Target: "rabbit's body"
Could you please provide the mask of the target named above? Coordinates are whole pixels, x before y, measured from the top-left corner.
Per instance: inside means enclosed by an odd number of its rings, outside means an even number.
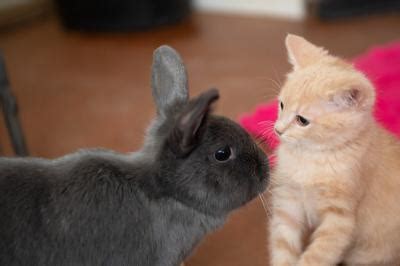
[[[157,174],[157,165],[153,168],[142,161],[140,155],[133,159],[128,155],[123,155],[105,151],[83,151],[55,160],[33,159],[0,159],[0,166],[0,229],[0,265],[38,265],[136,265],[140,261],[142,265],[178,265],[204,235],[223,223],[223,217],[212,217],[188,207],[175,200],[158,196],[154,185]]]
[[[131,154],[121,154],[105,150],[84,150],[53,160],[33,158],[0,158],[0,265],[14,266],[19,265],[63,266],[98,265],[177,266],[188,255],[205,234],[222,225],[227,215],[253,198],[265,188],[268,174],[266,158],[241,128],[229,119],[208,115],[209,105],[219,96],[212,90],[191,101],[187,100],[186,78],[182,78],[183,67],[178,56],[170,48],[164,47],[155,53],[155,61],[153,65],[153,93],[158,109],[158,116],[149,128],[145,144],[141,151]],[[159,86],[167,82],[168,88]]]

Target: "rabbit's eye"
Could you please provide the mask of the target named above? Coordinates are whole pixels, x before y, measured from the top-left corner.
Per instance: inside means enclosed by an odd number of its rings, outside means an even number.
[[[232,152],[230,147],[228,146],[224,146],[226,147],[219,148],[214,154],[214,156],[216,160],[221,162],[226,161],[231,158]]]
[[[280,103],[280,109],[283,110],[284,109],[284,105],[282,101]]]

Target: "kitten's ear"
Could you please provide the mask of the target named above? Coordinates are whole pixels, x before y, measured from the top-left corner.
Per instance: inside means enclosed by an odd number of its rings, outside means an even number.
[[[345,109],[353,107],[361,106],[365,100],[365,96],[360,88],[352,88],[344,90],[343,90],[331,96],[330,102],[335,108],[340,109]]]
[[[191,101],[189,103],[183,111],[180,116],[169,138],[169,144],[173,152],[179,157],[183,157],[187,155],[197,144],[200,138],[203,131],[202,126],[205,122],[209,112],[211,108],[212,103],[216,101],[219,97],[219,92],[215,89],[210,89]]]
[[[289,61],[293,66],[295,70],[309,65],[317,61],[326,55],[327,55],[327,51],[320,47],[318,47],[308,41],[302,37],[292,34],[288,34],[285,40],[285,44],[288,52]]]

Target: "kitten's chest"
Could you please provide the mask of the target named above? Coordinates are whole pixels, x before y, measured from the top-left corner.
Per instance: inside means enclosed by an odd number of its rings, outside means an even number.
[[[333,180],[337,180],[348,174],[349,166],[351,160],[339,160],[336,156],[328,154],[314,154],[294,152],[289,152],[284,150],[279,152],[278,159],[278,163],[276,168],[277,178],[286,183],[288,182],[302,186],[311,186],[316,183],[328,183]]]
[[[320,215],[318,210],[329,203],[325,200],[325,195],[327,191],[334,191],[338,188],[346,188],[343,190],[348,190],[356,184],[354,177],[352,176],[354,172],[349,165],[356,165],[355,158],[340,157],[343,159],[339,160],[336,156],[327,154],[305,154],[286,151],[281,149],[278,154],[278,161],[273,178],[275,183],[291,191],[291,195],[296,195],[295,199],[299,202],[299,207],[302,211],[302,219],[305,219],[311,229],[317,227],[320,221]]]
[[[306,220],[307,224],[310,229],[314,228],[319,222],[319,216],[317,210],[317,192],[310,189],[302,187],[301,189],[300,187],[301,195],[301,200],[302,206],[304,213],[304,219]]]
[[[275,209],[281,209],[291,217],[297,221],[304,225],[309,229],[315,228],[319,221],[318,214],[316,210],[318,209],[317,202],[318,204],[317,198],[314,191],[308,189],[302,186],[293,184],[285,184],[273,188],[272,192],[273,198],[273,205]]]

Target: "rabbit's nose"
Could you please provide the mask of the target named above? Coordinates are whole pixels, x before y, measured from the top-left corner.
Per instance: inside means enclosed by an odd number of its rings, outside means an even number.
[[[264,179],[268,178],[269,172],[269,163],[268,159],[266,155],[261,149],[257,147],[257,160],[256,158],[255,163],[256,169],[255,167],[256,172],[255,172],[259,180],[259,181],[263,181]]]
[[[269,171],[268,162],[263,162],[259,164],[257,168],[257,174],[259,181],[263,181],[269,177]]]

